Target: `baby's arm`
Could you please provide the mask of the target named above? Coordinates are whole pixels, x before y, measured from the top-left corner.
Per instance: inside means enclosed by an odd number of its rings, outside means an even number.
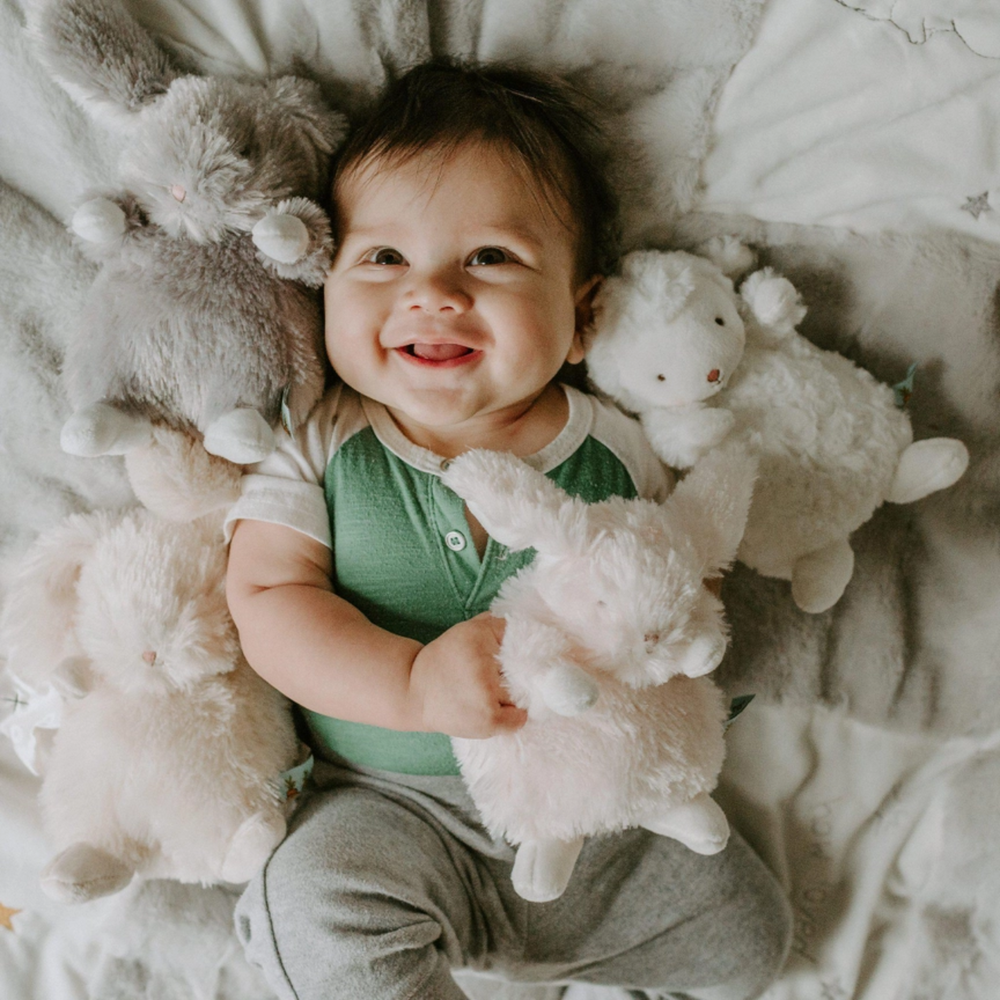
[[[521,726],[526,715],[510,703],[502,684],[496,658],[504,622],[485,614],[456,625],[426,646],[373,625],[358,609],[332,592],[330,549],[294,528],[253,520],[238,521],[231,543],[227,581],[228,600],[245,655],[256,671],[277,689],[307,709],[339,718],[407,731],[429,731],[470,738],[486,737]]]

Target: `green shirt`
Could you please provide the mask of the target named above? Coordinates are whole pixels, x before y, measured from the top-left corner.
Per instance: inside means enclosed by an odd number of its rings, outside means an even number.
[[[229,519],[251,517],[275,521],[275,482],[292,468],[311,470],[321,494],[330,534],[320,532],[315,511],[294,526],[332,546],[334,590],[382,628],[426,644],[453,625],[488,610],[503,581],[533,560],[534,550],[512,552],[491,538],[480,559],[470,535],[461,498],[441,483],[442,458],[406,440],[383,407],[339,386],[309,418],[314,427],[282,442],[277,458],[265,460],[245,481],[243,495]],[[552,444],[528,459],[568,492],[593,503],[612,495],[664,497],[669,488],[668,475],[646,444],[637,424],[597,399],[567,388],[571,414],[565,428]],[[409,774],[458,775],[449,737],[441,734],[399,732],[304,711],[317,747],[360,765]],[[291,495],[292,515],[303,497]]]

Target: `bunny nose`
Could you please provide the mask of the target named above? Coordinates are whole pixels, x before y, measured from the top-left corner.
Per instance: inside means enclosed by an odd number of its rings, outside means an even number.
[[[183,202],[185,200],[187,192],[181,184],[174,184],[169,189],[170,194],[179,202]]]
[[[708,373],[707,380],[711,383],[718,382],[721,376],[721,373],[719,369],[713,369]]]
[[[644,635],[644,640],[648,647],[655,646],[660,640],[660,632],[651,632]]]
[[[155,664],[157,657],[157,652],[150,650],[148,650],[142,653],[142,658],[148,665],[152,666]]]

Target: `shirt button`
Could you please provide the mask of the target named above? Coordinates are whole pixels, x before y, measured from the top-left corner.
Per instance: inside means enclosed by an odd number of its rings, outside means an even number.
[[[467,544],[467,540],[461,532],[455,531],[449,531],[445,536],[445,544],[453,551],[458,552],[463,551]]]
[[[442,459],[440,463],[439,462],[439,467],[442,472],[447,471],[451,464],[451,459]]]

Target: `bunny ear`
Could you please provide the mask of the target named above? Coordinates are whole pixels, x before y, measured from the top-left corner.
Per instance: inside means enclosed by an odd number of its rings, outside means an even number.
[[[766,267],[750,275],[740,286],[740,296],[759,332],[768,340],[779,341],[793,334],[807,312],[798,292],[788,279],[776,273],[772,268]]]
[[[475,449],[454,459],[442,476],[443,483],[466,501],[472,513],[493,538],[515,551],[532,547],[548,553],[579,549],[588,537],[586,504],[568,494],[544,475],[510,454]]]
[[[73,515],[38,538],[23,558],[10,585],[0,623],[0,650],[6,658],[9,671],[26,682],[43,681],[52,677],[60,662],[77,652],[73,638],[73,620],[77,604],[76,587],[82,565],[89,556],[97,540],[107,529],[107,515]]]
[[[313,81],[294,76],[286,76],[269,80],[266,84],[268,98],[273,105],[279,108],[288,123],[294,125],[310,149],[302,150],[300,156],[310,155],[326,164],[329,157],[345,138],[348,130],[348,123],[345,116],[332,110],[324,98],[320,86]]]
[[[757,254],[737,237],[732,235],[718,235],[707,240],[696,248],[696,252],[716,264],[723,274],[735,280],[747,274],[757,263]]]
[[[750,509],[758,461],[738,442],[725,442],[702,458],[685,477],[664,504],[664,514],[678,527],[687,533],[703,562],[705,577],[712,576],[724,571],[735,559],[745,528]]]
[[[97,110],[103,107],[116,113],[137,111],[164,92],[179,74],[166,53],[117,0],[44,0],[32,18],[31,29],[42,58],[58,81],[71,96],[87,109]]]

